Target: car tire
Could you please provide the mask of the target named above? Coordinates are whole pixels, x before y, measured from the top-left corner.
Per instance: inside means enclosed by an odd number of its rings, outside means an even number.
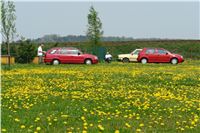
[[[148,60],[146,58],[142,58],[141,61],[142,64],[144,64],[148,63]]]
[[[60,63],[60,61],[56,59],[52,61],[52,64],[55,65],[59,65]]]
[[[86,59],[85,62],[86,65],[91,65],[92,64],[92,60],[90,59]]]
[[[128,58],[123,58],[122,62],[125,63],[129,63],[130,62]]]
[[[171,64],[175,64],[173,65],[178,64],[178,59],[177,58],[173,58],[172,60],[171,58]]]

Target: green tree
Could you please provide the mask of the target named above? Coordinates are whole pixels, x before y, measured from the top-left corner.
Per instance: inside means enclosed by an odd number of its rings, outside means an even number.
[[[16,52],[17,56],[16,54],[16,62],[21,63],[31,63],[36,55],[37,52],[36,47],[30,40],[21,40],[18,48]]]
[[[2,0],[1,1],[1,26],[2,24],[1,28],[1,32],[3,39],[4,43],[5,42],[7,46],[7,53],[9,57],[8,61],[9,67],[10,65],[10,44],[12,41],[16,32],[15,23],[16,18],[15,13],[15,7],[14,2],[10,1],[5,2]]]
[[[97,51],[97,46],[99,45],[101,37],[102,37],[103,33],[102,28],[102,24],[100,18],[98,16],[98,12],[96,11],[95,10],[93,6],[91,6],[89,12],[88,17],[87,15],[88,20],[88,24],[87,27],[88,27],[87,32],[87,36],[92,45],[93,49],[95,49],[95,54],[98,54],[96,53]]]

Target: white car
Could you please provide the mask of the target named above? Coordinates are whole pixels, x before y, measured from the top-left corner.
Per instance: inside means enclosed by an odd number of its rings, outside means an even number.
[[[142,52],[142,49],[136,49],[129,54],[119,54],[118,57],[118,61],[127,62],[137,62],[138,54],[141,50]]]

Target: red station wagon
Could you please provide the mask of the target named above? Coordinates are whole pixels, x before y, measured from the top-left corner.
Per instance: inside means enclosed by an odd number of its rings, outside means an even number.
[[[170,63],[175,64],[180,63],[184,61],[183,56],[179,55],[180,54],[175,54],[171,53],[168,51],[162,48],[144,48],[139,54],[137,59],[139,63],[140,62],[144,64],[149,63]]]
[[[88,64],[94,64],[98,63],[98,57],[94,55],[88,54],[83,54],[79,49],[71,47],[55,47],[57,48],[53,48],[47,51],[44,58],[44,62],[47,63],[55,65],[62,64],[70,63],[71,64],[85,64],[83,63]]]

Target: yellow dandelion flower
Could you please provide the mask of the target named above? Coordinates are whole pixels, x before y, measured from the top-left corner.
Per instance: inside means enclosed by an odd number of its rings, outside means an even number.
[[[35,120],[39,121],[40,119],[38,116]]]
[[[69,116],[67,115],[61,115],[62,118],[67,118]]]
[[[142,123],[138,126],[143,127],[145,125]]]
[[[120,133],[120,131],[119,130],[115,130],[115,132],[113,133]]]
[[[141,118],[138,116],[137,115],[136,120],[139,120]]]
[[[184,128],[179,129],[182,131],[184,131]]]
[[[80,118],[83,120],[85,120],[85,117],[83,116]]]
[[[17,118],[13,119],[16,121],[14,122],[18,122],[21,121]]]
[[[7,130],[4,128],[1,129],[2,132],[6,132]]]
[[[40,119],[38,116],[35,120],[35,122],[38,122]]]
[[[87,109],[85,108],[84,107],[83,111],[87,112]]]
[[[99,130],[103,131],[104,129],[104,127],[103,126],[99,124],[98,126]]]
[[[125,123],[126,127],[130,128],[131,126],[129,125],[131,124]]]
[[[83,130],[82,133],[87,133],[87,131],[85,130]]]
[[[20,128],[24,129],[25,127],[25,125],[21,125]]]
[[[136,129],[136,132],[141,132],[141,129]]]
[[[37,127],[36,130],[39,131],[41,130],[41,127]]]

